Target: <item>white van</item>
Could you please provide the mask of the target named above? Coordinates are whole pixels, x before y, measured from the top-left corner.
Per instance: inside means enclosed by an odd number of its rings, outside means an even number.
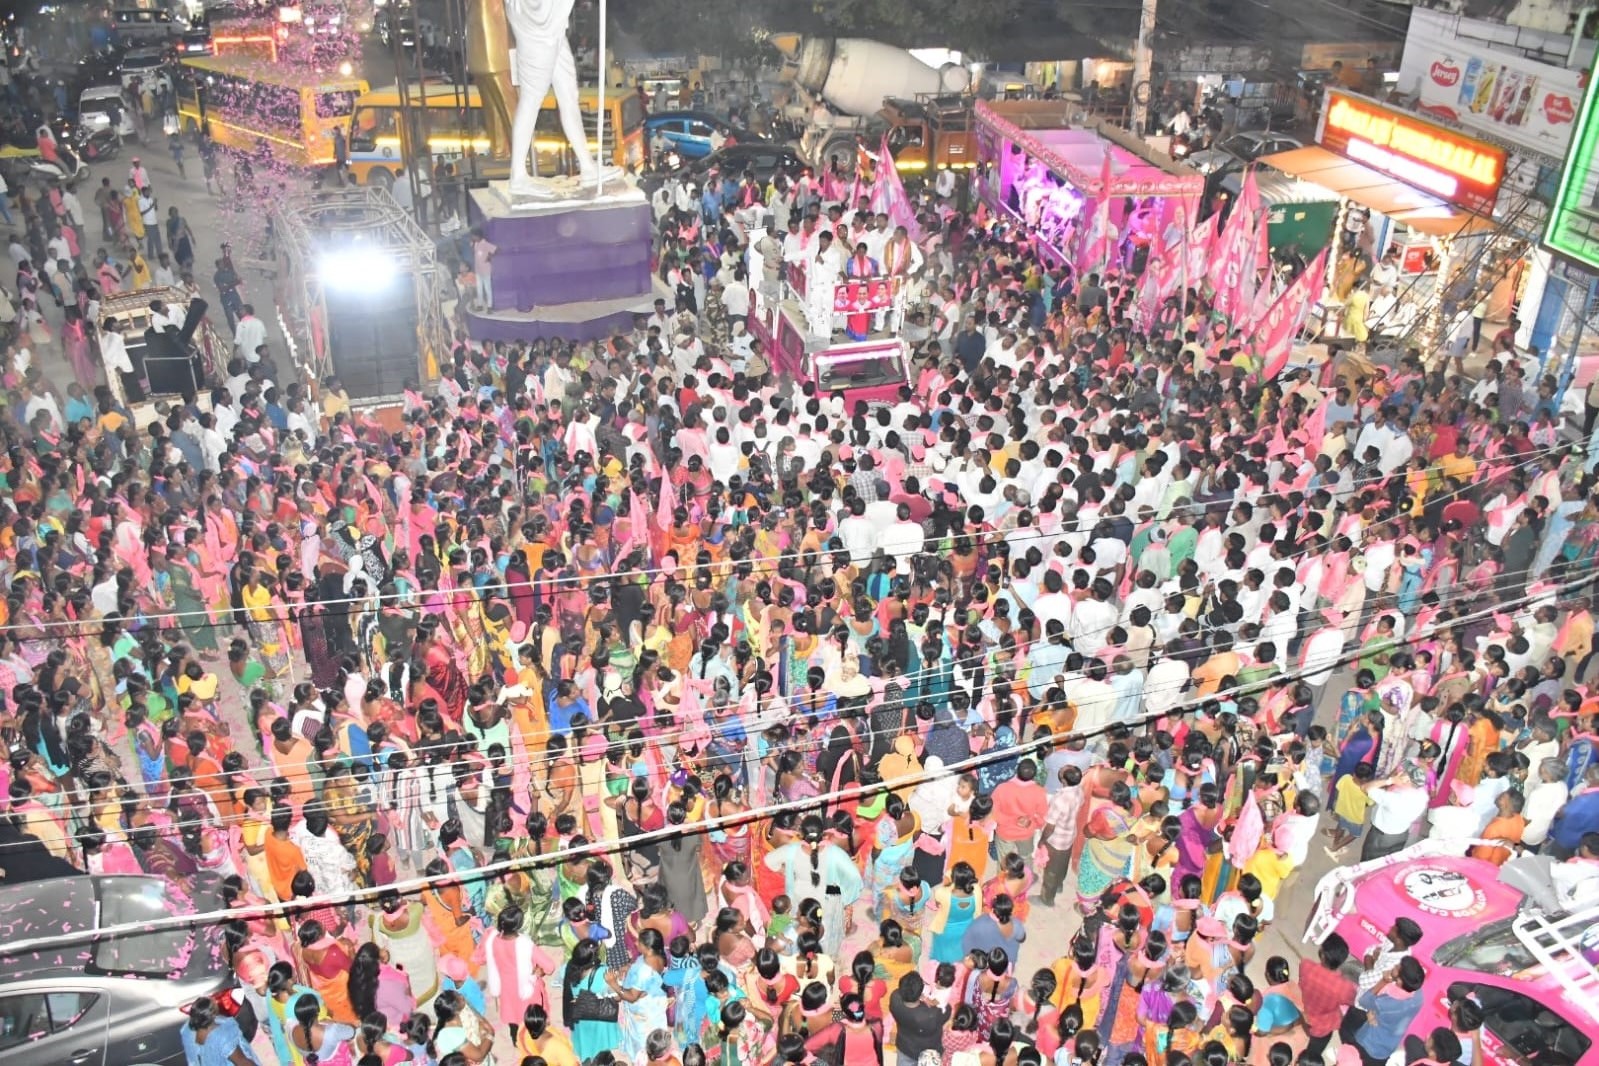
[[[181,31],[181,27],[167,10],[131,7],[115,9],[112,16],[113,38],[116,44],[124,48],[145,45],[165,45]]]

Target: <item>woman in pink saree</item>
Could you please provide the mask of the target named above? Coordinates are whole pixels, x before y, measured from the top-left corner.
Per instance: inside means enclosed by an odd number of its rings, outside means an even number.
[[[98,373],[90,355],[90,348],[85,326],[81,313],[74,307],[67,307],[64,313],[65,319],[62,329],[62,342],[76,379],[86,387],[92,386],[98,380]]]

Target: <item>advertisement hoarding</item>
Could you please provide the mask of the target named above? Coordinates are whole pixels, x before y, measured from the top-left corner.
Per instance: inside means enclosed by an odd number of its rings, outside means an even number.
[[[1464,209],[1490,216],[1504,175],[1507,155],[1503,149],[1361,96],[1329,88],[1317,140],[1324,148]]]

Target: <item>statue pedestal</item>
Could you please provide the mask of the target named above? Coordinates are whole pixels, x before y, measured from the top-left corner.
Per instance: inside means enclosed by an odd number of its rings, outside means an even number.
[[[492,265],[493,308],[467,311],[468,332],[476,340],[531,340],[541,338],[597,339],[631,328],[634,313],[650,312],[657,297],[674,298],[655,282],[650,269],[653,217],[644,193],[624,182],[610,182],[596,199],[591,185],[570,195],[531,200],[511,196],[505,181],[470,191],[470,219],[497,248]]]

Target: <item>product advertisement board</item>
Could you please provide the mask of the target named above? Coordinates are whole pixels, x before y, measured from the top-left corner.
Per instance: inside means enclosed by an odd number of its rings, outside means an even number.
[[[1417,96],[1417,109],[1450,123],[1486,134],[1503,143],[1554,158],[1563,158],[1572,135],[1578,106],[1583,94],[1581,71],[1534,60],[1457,34],[1463,23],[1439,12],[1414,11],[1400,70],[1398,88],[1403,94]]]

